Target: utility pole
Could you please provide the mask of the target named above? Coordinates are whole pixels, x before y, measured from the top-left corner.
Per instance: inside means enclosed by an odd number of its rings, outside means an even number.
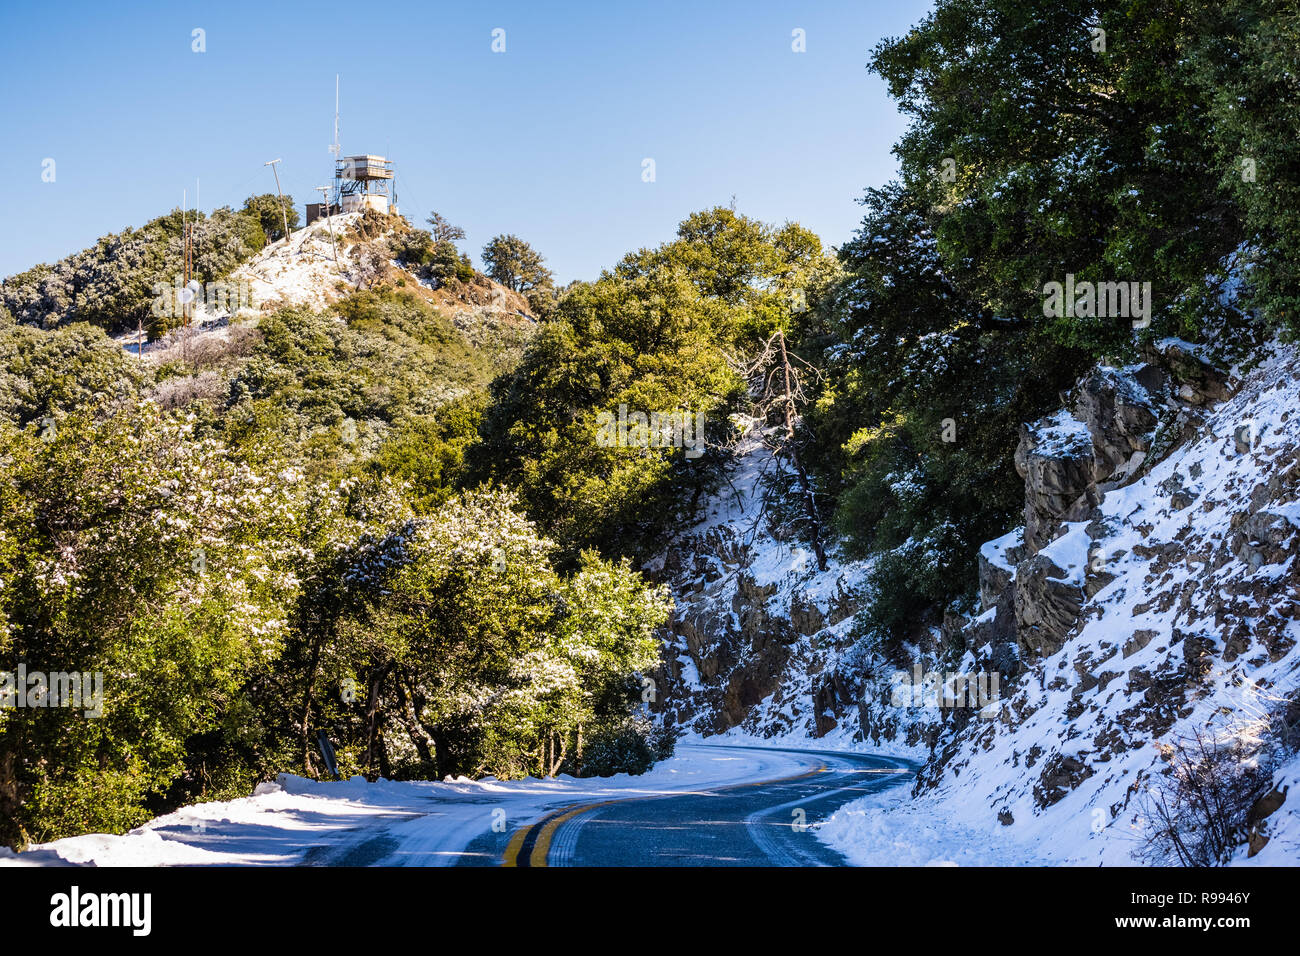
[[[182,291],[179,296],[182,310],[181,325],[182,361],[188,362],[188,336],[189,316],[188,303],[184,297],[188,289],[190,277],[190,249],[189,230],[187,214],[187,192],[183,190],[183,282]]]
[[[321,192],[324,201],[327,223],[329,227],[334,256],[334,260],[337,266],[339,265],[337,251],[337,247],[334,232],[332,228],[332,212],[331,203],[328,194],[330,187],[326,186],[315,187],[316,191]]]
[[[272,167],[277,186],[277,192],[279,196],[282,208],[286,246],[286,254],[288,253],[289,231],[287,220],[287,211],[284,202],[284,198],[282,193],[278,176],[277,166],[282,160],[278,158],[263,164]]]

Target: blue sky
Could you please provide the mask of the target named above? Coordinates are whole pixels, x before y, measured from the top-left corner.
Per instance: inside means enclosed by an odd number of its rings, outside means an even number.
[[[330,176],[335,73],[342,74],[341,139],[344,153],[381,153],[394,160],[401,211],[418,223],[434,208],[468,231],[464,248],[475,256],[495,233],[516,233],[541,251],[560,282],[592,277],[630,250],[670,240],[678,222],[692,211],[736,200],[738,211],[770,222],[799,221],[833,245],[846,241],[859,221],[862,190],[890,179],[897,165],[889,149],[904,127],[881,82],[864,68],[878,39],[904,33],[931,5],[917,0],[690,2],[453,3],[396,1],[385,3],[5,3],[0,10],[0,171],[9,193],[0,209],[0,277],[55,259],[180,205],[183,189],[206,210],[275,189],[266,161],[280,157],[282,182],[300,208]],[[492,30],[505,30],[505,53],[492,53]],[[206,52],[192,52],[193,29],[205,30]],[[794,29],[805,31],[806,53],[791,51]],[[655,182],[642,182],[642,161],[655,161]],[[42,182],[44,160],[54,159],[55,182]]]

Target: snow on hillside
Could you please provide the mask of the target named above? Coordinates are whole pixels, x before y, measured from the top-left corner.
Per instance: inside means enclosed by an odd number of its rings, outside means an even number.
[[[261,314],[282,307],[305,307],[319,312],[363,286],[357,227],[362,226],[362,213],[346,213],[319,221],[267,246],[223,281],[208,284],[191,306],[191,326],[188,331],[177,329],[152,342],[142,341],[143,330],[129,330],[114,336],[125,351],[161,362],[171,361],[189,354],[186,350],[219,351],[241,327],[255,327]],[[387,261],[385,279],[405,287],[445,313],[473,345],[499,355],[506,365],[516,358],[537,324],[526,298],[479,273],[471,282],[454,282],[444,286],[395,260]],[[219,289],[226,297],[219,301],[215,295]]]
[[[288,305],[304,305],[319,311],[355,288],[358,269],[356,243],[345,241],[344,235],[359,222],[362,213],[345,213],[323,220],[291,233],[290,237],[270,244],[251,260],[234,271],[231,281],[247,280],[254,299],[260,306],[276,302]]]
[[[1256,856],[1241,845],[1231,863],[1251,865],[1300,865],[1300,757],[1295,756],[1300,668],[1300,349],[1278,346],[1232,396],[1207,412],[1193,436],[1135,481],[1106,489],[1100,503],[1082,520],[1065,522],[1034,560],[1049,563],[1048,586],[1080,595],[1082,606],[1058,649],[1048,648],[1006,694],[995,722],[972,721],[939,742],[932,787],[903,805],[896,794],[870,798],[843,807],[818,834],[858,863],[988,863],[1048,862],[1095,866],[1177,862],[1146,844],[1155,827],[1155,794],[1169,789],[1171,759],[1199,735],[1215,753],[1239,746],[1247,762],[1271,772],[1275,796],[1291,794],[1261,825]],[[1046,422],[1051,437],[1069,445],[1088,434],[1065,414]],[[1016,572],[1001,556],[1015,540],[1001,539],[984,548],[995,573]]]
[[[178,329],[152,342],[144,341],[143,329],[125,331],[113,337],[128,353],[170,360],[186,338],[187,344],[203,349],[215,341],[228,342],[233,325],[256,323],[259,312],[282,305],[304,305],[319,311],[355,289],[357,265],[355,258],[356,244],[344,241],[344,234],[359,221],[359,212],[333,216],[333,228],[338,247],[338,260],[336,265],[327,222],[319,221],[265,247],[255,257],[234,270],[228,278],[201,290],[191,306],[191,327],[188,333]],[[226,302],[206,302],[204,296],[219,286],[226,294]]]
[[[930,719],[927,715],[897,711],[888,733],[866,740],[855,711],[859,679],[877,665],[852,627],[863,596],[869,562],[845,560],[830,548],[826,571],[820,571],[811,548],[777,529],[762,499],[764,482],[781,466],[766,443],[767,434],[756,425],[738,447],[724,487],[706,503],[696,523],[680,532],[646,571],[668,582],[677,606],[661,651],[665,681],[659,708],[667,721],[691,736],[752,741],[773,740],[789,746],[812,745],[921,757],[914,722]]]

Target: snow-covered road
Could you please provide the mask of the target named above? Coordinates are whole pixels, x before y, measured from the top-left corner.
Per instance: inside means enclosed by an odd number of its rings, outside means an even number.
[[[19,855],[0,849],[0,865],[87,865],[110,866],[208,865],[450,865],[462,861],[468,847],[476,857],[558,809],[596,803],[709,794],[726,787],[801,777],[828,765],[827,753],[743,746],[682,743],[675,756],[639,777],[528,779],[506,782],[491,779],[420,782],[365,781],[317,782],[286,774],[246,798],[191,806],[156,819],[124,835],[90,834],[36,846]],[[856,795],[833,773],[821,788],[844,791],[840,804]],[[772,804],[789,802],[789,794],[773,790]],[[750,797],[747,814],[760,809]],[[842,771],[843,761],[828,760]],[[843,755],[861,762],[862,755]]]

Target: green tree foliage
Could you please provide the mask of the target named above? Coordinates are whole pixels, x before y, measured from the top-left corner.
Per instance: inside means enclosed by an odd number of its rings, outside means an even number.
[[[589,553],[567,581],[552,570],[549,559],[553,547],[517,511],[510,494],[486,493],[453,498],[428,519],[401,521],[382,536],[361,538],[341,570],[350,597],[321,659],[331,680],[355,679],[367,703],[380,697],[404,703],[379,712],[368,703],[354,735],[346,738],[345,759],[389,776],[492,772],[500,776],[556,772],[571,752],[576,758],[580,727],[627,714],[634,701],[632,673],[652,667],[658,656],[652,630],[666,619],[669,607],[665,593],[646,586],[626,564],[610,564]]]
[[[1203,13],[1209,26],[1202,32],[1191,71],[1196,84],[1209,96],[1208,127],[1213,133],[1213,161],[1244,222],[1245,232],[1238,270],[1249,279],[1243,289],[1245,303],[1265,328],[1285,327],[1300,333],[1300,278],[1295,265],[1300,258],[1300,91],[1295,78],[1300,72],[1300,12],[1287,0],[1229,0],[1220,4],[1208,4]]]
[[[482,258],[490,277],[513,291],[527,293],[552,284],[552,273],[544,267],[544,258],[525,241],[514,235],[498,235],[490,240],[482,251]]]
[[[596,282],[573,285],[532,340],[518,369],[492,384],[493,401],[483,423],[484,444],[474,451],[479,474],[506,482],[519,491],[528,513],[561,545],[570,561],[581,549],[595,547],[608,554],[632,553],[692,508],[717,478],[722,446],[730,433],[729,415],[746,405],[748,388],[735,357],[758,344],[760,334],[791,320],[792,302],[817,301],[819,285],[836,272],[814,236],[796,226],[774,228],[721,208],[694,215],[683,223],[676,242],[630,254]],[[630,412],[703,413],[710,452],[688,459],[683,448],[601,445],[602,415],[618,416],[622,405]],[[803,299],[792,293],[807,288]]]
[[[455,490],[465,485],[468,471],[467,454],[478,438],[478,430],[485,404],[485,396],[478,392],[472,392],[426,415],[407,415],[365,464],[366,471],[375,477],[390,476],[407,484],[408,492],[417,510],[428,514],[451,497]]]
[[[79,411],[92,410],[112,402],[133,399],[150,376],[101,330],[83,323],[74,323],[49,332],[17,324],[0,312],[0,417],[22,426]]]
[[[227,441],[250,453],[284,444],[295,446],[314,476],[366,458],[396,429],[484,386],[492,371],[488,358],[475,352],[447,318],[409,291],[390,288],[356,293],[338,302],[331,313],[316,314],[304,309],[286,309],[263,318],[259,326],[261,341],[230,382],[219,424]]]
[[[441,241],[433,245],[428,266],[429,275],[444,284],[454,279],[464,283],[470,283],[475,279],[476,273],[468,255],[460,252],[451,242]]]
[[[1224,184],[1229,173],[1240,173],[1240,144],[1212,115],[1223,91],[1207,70],[1206,47],[1222,43],[1219,4],[1148,0],[1136,3],[1012,2],[1005,0],[947,0],[905,37],[881,42],[872,63],[913,123],[897,147],[908,188],[926,197],[940,258],[952,282],[983,307],[1005,315],[1043,322],[1043,285],[1072,273],[1081,281],[1151,281],[1153,289],[1152,333],[1199,337],[1228,318],[1216,295],[1230,256],[1247,238],[1242,210]],[[1064,317],[1054,322],[1053,335],[1064,344],[1086,347],[1094,354],[1126,348],[1134,338],[1127,320]],[[1236,30],[1249,29],[1247,18],[1239,17]]]
[[[121,830],[146,817],[145,800],[163,792],[186,768],[188,738],[235,715],[247,677],[275,661],[287,628],[287,611],[296,592],[294,526],[298,481],[293,473],[259,474],[229,458],[217,442],[195,438],[192,421],[164,416],[149,402],[96,420],[84,414],[66,416],[52,429],[0,427],[0,454],[4,459],[2,528],[0,670],[13,673],[21,661],[30,671],[102,674],[103,714],[88,717],[82,708],[0,709],[0,791],[16,801],[17,815],[3,819],[4,839],[39,839],[90,830]]]
[[[286,217],[290,231],[299,229],[300,219],[293,197],[287,194],[282,199],[278,194],[266,193],[249,197],[245,202],[242,211],[256,220],[260,226],[268,241],[274,242],[285,237],[284,225]]]
[[[41,265],[4,281],[0,289],[0,304],[22,323],[50,327],[82,320],[112,332],[152,323],[151,306],[165,288],[178,285],[183,274],[184,254],[182,211],[177,209],[138,228],[100,238],[96,245],[50,265]],[[222,207],[207,215],[190,211],[185,218],[194,223],[193,277],[204,283],[221,279],[261,250],[267,238],[256,216]]]
[[[821,486],[836,499],[836,520],[849,552],[876,557],[867,623],[898,637],[934,621],[943,608],[969,591],[977,543],[1010,528],[1023,491],[1011,463],[1019,425],[1057,407],[1059,392],[1100,355],[1132,354],[1143,339],[1172,334],[1212,343],[1235,356],[1295,316],[1293,253],[1298,167],[1294,75],[1296,16],[1275,0],[1239,0],[1225,5],[1154,0],[1117,4],[942,0],[912,32],[879,44],[871,63],[912,123],[896,149],[902,165],[900,181],[868,192],[863,227],[840,252],[847,275],[804,326],[806,344],[822,346],[828,373],[803,424]],[[1081,282],[1150,281],[1153,301],[1150,329],[1135,329],[1131,317],[1046,316],[1045,283],[1064,282],[1067,272]],[[1265,185],[1242,176],[1244,157],[1253,157]]]
[[[945,605],[973,579],[977,544],[999,534],[1023,498],[1023,483],[1011,465],[1020,423],[1037,417],[1058,401],[1057,384],[1084,366],[1082,353],[1055,345],[1041,325],[998,316],[954,288],[940,262],[923,200],[896,183],[868,194],[868,212],[855,239],[840,250],[847,276],[824,303],[833,333],[824,357],[827,377],[805,415],[806,459],[814,464],[824,491],[837,501],[835,519],[850,555],[877,555],[872,623],[900,636]]]
[[[567,576],[551,566],[554,544],[538,535],[509,494],[464,492],[493,360],[472,348],[452,323],[411,293],[385,289],[351,295],[323,314],[290,308],[264,317],[195,376],[190,362],[168,362],[152,374],[99,330],[79,322],[49,331],[17,324],[0,312],[0,671],[102,673],[103,713],[87,716],[83,708],[0,708],[0,840],[17,845],[95,830],[120,831],[181,802],[238,796],[279,771],[324,772],[313,753],[318,732],[332,737],[347,771],[391,774],[584,772],[583,745],[597,747],[599,770],[645,770],[645,754],[666,754],[672,744],[638,718],[640,673],[655,664],[654,630],[667,615],[667,599],[628,566],[590,554],[578,556]]]
[[[394,257],[409,267],[427,266],[433,261],[435,241],[427,231],[412,228],[401,232],[389,238],[389,245]]]

